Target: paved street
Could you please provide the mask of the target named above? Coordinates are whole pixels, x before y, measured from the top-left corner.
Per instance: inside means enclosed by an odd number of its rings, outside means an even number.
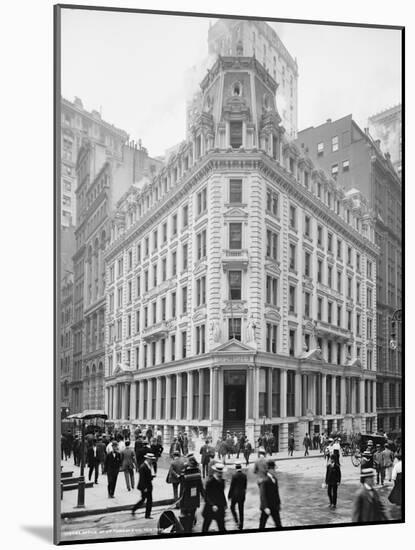
[[[350,458],[342,458],[342,483],[339,490],[337,510],[329,510],[326,491],[322,486],[325,470],[325,461],[319,456],[305,459],[295,458],[287,460],[277,460],[279,481],[282,504],[281,517],[283,526],[295,526],[318,525],[349,522],[351,518],[351,509],[354,496],[359,486],[359,469],[352,466]],[[152,535],[157,533],[157,520],[165,507],[153,508],[153,519],[145,519],[141,508],[133,518],[129,511],[91,515],[78,518],[68,518],[62,522],[62,540],[70,540],[73,536],[78,539]],[[251,464],[248,470],[248,490],[245,508],[245,529],[254,529],[258,527],[259,519],[259,494]],[[131,493],[126,492],[124,477],[121,473],[117,481],[116,499],[111,499],[111,505],[132,504],[139,498],[139,493],[136,489]],[[165,483],[167,460],[163,459],[154,491],[154,500],[171,497],[171,487]],[[103,475],[99,488],[86,489],[86,505],[92,498],[92,491],[103,495],[104,506],[108,500],[106,496],[106,479]],[[76,504],[76,491],[64,494],[63,510],[73,510],[72,503]],[[228,509],[226,519],[227,530],[236,529],[233,519]],[[399,519],[399,511],[387,502],[387,506],[392,519]],[[385,501],[390,491],[390,485],[378,490]],[[199,513],[195,531],[200,533],[202,521]],[[233,467],[229,465],[226,478],[230,478]],[[211,529],[216,529],[216,524],[212,524]],[[268,527],[273,527],[271,522]]]

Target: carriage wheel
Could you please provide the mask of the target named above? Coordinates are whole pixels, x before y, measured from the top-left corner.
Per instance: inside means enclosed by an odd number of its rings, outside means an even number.
[[[358,467],[361,463],[361,456],[359,452],[356,452],[351,455],[351,459],[353,466]]]

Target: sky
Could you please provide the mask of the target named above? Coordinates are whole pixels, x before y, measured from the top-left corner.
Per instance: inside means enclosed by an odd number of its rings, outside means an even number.
[[[62,13],[62,73],[61,88],[63,97],[70,100],[78,95],[86,109],[101,111],[103,119],[128,132],[131,139],[141,140],[151,156],[163,155],[165,150],[185,139],[185,103],[196,84],[189,71],[193,66],[202,74],[208,51],[207,37],[209,24],[215,21],[209,18],[64,9]],[[299,70],[298,91],[298,130],[318,125],[330,118],[334,120],[351,113],[362,128],[366,127],[368,116],[401,102],[401,32],[394,30],[270,22],[287,48],[297,60]]]

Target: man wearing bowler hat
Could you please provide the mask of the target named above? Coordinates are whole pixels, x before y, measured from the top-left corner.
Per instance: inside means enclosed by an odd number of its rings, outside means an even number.
[[[145,458],[144,463],[139,468],[139,483],[138,481],[137,489],[141,491],[142,498],[135,504],[132,510],[132,515],[134,515],[136,510],[146,502],[145,518],[151,519],[152,501],[152,497],[153,485],[152,481],[155,476],[155,473],[152,464],[156,457],[151,453],[147,453],[144,458]]]
[[[224,493],[225,485],[223,478],[223,473],[225,469],[224,465],[221,463],[217,463],[212,466],[213,475],[206,481],[205,492],[205,506],[202,513],[204,519],[202,528],[202,532],[207,532],[212,521],[215,520],[218,526],[218,531],[226,531],[225,526],[225,510],[227,506],[226,498]]]
[[[354,502],[352,514],[352,521],[360,523],[375,522],[384,521],[388,520],[386,509],[374,487],[375,482],[376,470],[372,468],[366,468],[361,471],[360,481],[361,483],[361,487],[356,495]]]

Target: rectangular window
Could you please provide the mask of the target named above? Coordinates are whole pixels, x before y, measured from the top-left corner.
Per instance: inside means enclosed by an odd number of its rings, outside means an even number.
[[[356,284],[356,301],[359,305],[360,303],[360,284],[358,281]]]
[[[331,174],[334,179],[336,179],[338,175],[338,164],[333,164],[331,168]]]
[[[342,279],[342,275],[341,271],[337,271],[337,290],[340,294],[341,293],[342,285],[341,283]]]
[[[305,317],[310,318],[310,309],[311,297],[310,293],[306,292],[304,295],[304,313]]]
[[[343,160],[342,163],[342,171],[345,172],[349,171],[349,169],[350,165],[349,160]]]
[[[147,292],[149,288],[149,283],[148,270],[147,270],[145,271],[144,272],[144,291]]]
[[[163,297],[161,300],[161,317],[162,321],[166,320],[166,297]]]
[[[229,248],[232,249],[241,249],[242,247],[242,224],[240,223],[230,223],[229,226]]]
[[[287,416],[291,417],[295,415],[295,371],[288,370],[287,373]]]
[[[230,124],[230,146],[233,148],[240,148],[242,145],[242,131],[243,127],[242,125],[242,121],[230,121],[229,126]]]
[[[204,276],[196,280],[196,302],[197,306],[204,305],[206,302],[206,277]]]
[[[157,285],[157,265],[153,265],[153,287],[156,287]]]
[[[189,210],[188,205],[185,205],[183,208],[182,214],[183,228],[184,230],[188,225],[188,212]]]
[[[149,253],[149,237],[146,237],[145,240],[145,257],[148,257]]]
[[[296,229],[296,207],[292,205],[290,205],[289,212],[289,222],[290,226],[292,229]]]
[[[172,217],[172,236],[178,235],[177,234],[177,214],[174,214]]]
[[[166,243],[167,241],[167,222],[165,222],[162,227],[162,235],[163,243]]]
[[[330,266],[328,266],[327,277],[327,286],[331,288],[332,286],[332,267]]]
[[[185,314],[187,313],[187,287],[183,287],[182,290],[182,313]]]
[[[306,171],[304,171],[304,185],[307,190],[309,187],[309,173]]]
[[[166,281],[167,277],[167,262],[166,258],[163,258],[162,261],[162,280],[163,282]]]
[[[127,299],[128,303],[131,303],[132,299],[132,281],[129,281],[127,285]]]
[[[176,292],[172,292],[171,297],[171,309],[173,319],[175,316],[176,318]]]
[[[290,330],[289,333],[289,355],[291,356],[295,356],[295,338],[296,334],[295,330]]]
[[[147,328],[148,326],[148,307],[145,307],[144,310],[144,328]]]
[[[269,230],[267,230],[266,243],[266,254],[268,258],[277,259],[278,241],[278,234],[273,232]]]
[[[231,318],[227,321],[229,321],[229,339],[235,338],[235,339],[240,341],[241,339],[241,318]]]
[[[337,326],[340,327],[341,327],[342,307],[338,305],[337,308]]]
[[[290,244],[289,247],[289,269],[293,271],[296,269],[296,245],[292,244]]]
[[[347,289],[347,294],[348,298],[351,298],[352,296],[352,278],[350,277],[348,277],[347,282],[348,280]]]
[[[362,315],[358,314],[356,316],[356,333],[359,337],[361,334],[361,316]]]
[[[305,216],[304,231],[305,235],[309,237],[311,236],[311,219],[309,216]]]
[[[295,313],[296,305],[296,301],[295,297],[296,293],[296,287],[291,285],[289,287],[289,312],[291,313]]]
[[[196,327],[196,353],[197,355],[205,353],[205,325],[201,325]]]
[[[340,260],[342,259],[342,241],[339,239],[337,239],[337,259]]]
[[[172,276],[175,276],[177,273],[177,252],[175,251],[173,252],[172,253]]]
[[[156,302],[153,302],[152,305],[152,324],[156,324],[157,320],[157,306]]]
[[[370,279],[372,279],[372,262],[368,260],[367,263],[367,277]]]
[[[271,411],[272,417],[280,417],[281,411],[280,407],[281,407],[280,403],[281,401],[280,396],[281,390],[280,373],[280,369],[272,369],[272,413]]]
[[[165,338],[161,339],[160,344],[161,359],[161,363],[164,363],[165,361]]]
[[[187,271],[188,267],[188,245],[186,244],[184,244],[182,248],[182,267],[183,271]]]
[[[334,152],[338,151],[339,145],[339,140],[338,136],[334,136],[332,139],[332,152]]]
[[[323,264],[322,260],[319,259],[317,263],[318,267],[317,276],[318,283],[322,283]]]
[[[132,250],[129,250],[128,255],[128,269],[131,270],[132,268]]]
[[[206,230],[203,230],[203,231],[197,234],[197,259],[199,260],[205,257],[206,257]]]
[[[153,250],[157,250],[158,246],[158,233],[156,229],[153,234]]]
[[[205,187],[203,190],[197,193],[197,214],[199,215],[205,212],[207,208],[207,191]]]
[[[268,304],[277,305],[277,279],[270,276],[267,276],[266,281],[266,300]]]
[[[131,332],[132,322],[131,315],[128,315],[127,318],[127,337],[129,337],[131,336]]]
[[[327,359],[328,363],[332,363],[332,343],[329,339],[327,342]]]
[[[317,243],[321,248],[323,245],[323,230],[322,226],[318,225],[317,230]]]
[[[350,266],[352,262],[352,249],[349,245],[347,248],[347,262]]]
[[[310,253],[306,251],[305,253],[304,262],[304,275],[308,277],[312,276],[311,275],[311,255]]]
[[[233,203],[238,204],[242,203],[242,180],[238,179],[231,179],[229,182],[229,201],[232,205]]]
[[[332,314],[333,306],[332,302],[329,302],[328,300],[327,309],[327,322],[330,324],[332,324]]]
[[[177,336],[173,335],[171,337],[171,361],[175,361],[176,355],[176,337]]]
[[[267,333],[266,334],[266,351],[269,352],[273,353],[277,353],[277,325],[275,325],[267,323],[266,328]]]
[[[241,300],[242,271],[229,271],[228,275],[229,279],[229,300]]]
[[[347,327],[350,332],[352,329],[352,311],[348,310],[347,313]]]
[[[361,270],[361,257],[359,253],[357,251],[356,253],[356,269],[359,274]]]
[[[317,145],[317,155],[319,156],[323,156],[324,152],[324,142],[319,142]]]
[[[329,253],[332,253],[333,251],[333,237],[332,233],[329,232],[327,236],[327,249]]]
[[[123,290],[122,286],[118,288],[117,293],[117,306],[118,308],[122,307],[123,303]]]
[[[181,335],[182,349],[182,358],[186,358],[187,354],[187,333],[186,331],[182,331]]]
[[[317,314],[317,318],[318,320],[322,320],[322,298],[320,297],[318,297],[317,301],[318,307]]]

